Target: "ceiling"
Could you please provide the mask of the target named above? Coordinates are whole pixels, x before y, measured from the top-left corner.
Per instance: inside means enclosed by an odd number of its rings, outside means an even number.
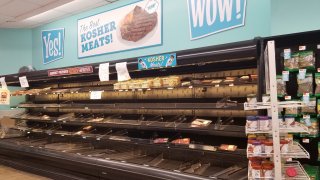
[[[120,0],[0,0],[0,28],[31,28],[46,24],[59,19],[79,13],[88,10],[93,9],[98,7],[115,2]]]

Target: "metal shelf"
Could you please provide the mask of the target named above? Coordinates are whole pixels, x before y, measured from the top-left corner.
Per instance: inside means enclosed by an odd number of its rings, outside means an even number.
[[[271,103],[269,102],[265,102],[249,103],[245,102],[247,103],[244,103],[244,109],[247,110],[256,110],[267,109],[271,109]],[[278,107],[281,108],[300,107],[305,107],[308,105],[301,101],[280,101],[282,102],[278,102]]]
[[[150,121],[124,120],[127,123],[121,123],[121,120],[118,121],[112,120],[105,122],[87,122],[93,119],[76,119],[72,121],[68,120],[58,120],[58,118],[52,118],[49,120],[44,120],[40,118],[39,119],[35,118],[25,118],[13,117],[13,119],[20,120],[31,121],[45,123],[65,125],[82,126],[88,126],[88,125],[96,127],[120,128],[128,129],[149,130],[166,131],[183,132],[199,134],[212,135],[220,136],[241,137],[245,137],[244,126],[230,125],[218,125],[212,124],[206,127],[191,127],[191,123],[168,122]],[[136,123],[128,123],[131,121]]]
[[[303,167],[300,163],[301,162],[295,161],[291,161],[293,162],[286,162],[282,168],[282,179],[285,180],[310,180],[310,178],[306,172]],[[285,172],[287,168],[291,168],[291,167],[295,169],[297,172],[297,176],[293,177],[291,177],[287,176]],[[249,180],[263,179],[267,179],[263,177],[259,178],[252,178],[251,171],[252,170],[249,164],[248,177]],[[274,179],[273,177],[272,179]]]
[[[244,155],[245,150],[241,149],[237,150],[234,152],[224,151],[218,150],[218,147],[216,146],[197,144],[175,144],[170,142],[164,143],[154,143],[152,139],[147,139],[133,138],[126,136],[107,135],[99,134],[92,134],[76,135],[75,132],[62,131],[56,130],[49,130],[37,128],[37,129],[28,128],[17,126],[19,127],[12,128],[19,130],[28,134],[33,133],[38,133],[42,134],[44,133],[50,136],[57,136],[74,138],[89,139],[92,141],[105,141],[126,142],[136,144],[145,145],[149,145],[173,149],[180,149],[194,151],[208,152],[208,153],[212,152],[217,153],[228,153],[239,154]]]
[[[305,158],[309,159],[310,158],[310,154],[298,143],[294,141],[292,146],[290,148],[289,146],[289,151],[286,153],[281,153],[281,157],[286,159],[287,158]],[[273,157],[273,153],[268,154],[264,153],[258,154],[249,153],[247,149],[247,156],[250,157],[258,157],[269,158]]]
[[[299,123],[300,122],[295,122],[295,126],[285,127],[280,127],[280,133],[305,133],[309,134],[310,132],[308,127],[303,124]],[[248,131],[246,126],[246,134],[272,134],[272,130],[264,131]]]
[[[46,109],[47,108],[64,108],[85,109],[87,110],[91,109],[95,110],[96,109],[216,109],[237,110],[243,110],[243,104],[241,103],[229,103],[225,106],[221,107],[221,104],[217,103],[125,103],[103,104],[80,104],[76,103],[64,104],[29,104],[25,103],[27,104],[21,104],[17,106],[20,108],[42,108]]]
[[[133,91],[131,92],[140,91],[163,90],[182,89],[203,88],[220,88],[231,86],[238,86],[255,85],[258,83],[254,82],[235,82],[233,83],[228,84],[208,85],[192,85],[186,86],[166,87],[153,87],[147,88],[127,89],[122,89],[114,90],[112,86],[104,86],[89,88],[91,89],[85,88],[72,88],[56,89],[52,89],[44,91],[40,91],[39,93],[28,93],[29,90],[25,90],[25,92],[20,94],[11,94],[11,96],[19,96],[28,95],[32,96],[39,95],[48,95],[53,94],[51,95],[68,94],[89,93],[93,91],[114,92],[124,92]]]

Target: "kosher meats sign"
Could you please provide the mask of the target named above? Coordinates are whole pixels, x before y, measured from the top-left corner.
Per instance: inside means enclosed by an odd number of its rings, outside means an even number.
[[[223,31],[238,27],[243,26],[245,21],[246,0],[187,0],[189,16],[190,34],[192,40],[197,39],[213,34]]]
[[[158,45],[162,44],[162,0],[143,0],[120,8],[78,20],[78,57],[81,58],[98,55],[135,49],[140,48]]]

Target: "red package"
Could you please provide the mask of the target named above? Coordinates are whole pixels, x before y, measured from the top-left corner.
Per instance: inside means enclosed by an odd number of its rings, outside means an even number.
[[[286,169],[286,173],[289,177],[293,177],[297,176],[297,172],[295,168],[294,167],[290,167]]]

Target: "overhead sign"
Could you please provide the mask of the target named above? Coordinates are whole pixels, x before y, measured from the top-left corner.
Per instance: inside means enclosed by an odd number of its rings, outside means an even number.
[[[174,53],[170,54],[165,54],[153,56],[149,56],[138,58],[138,69],[140,70],[154,68],[172,67],[176,66],[177,64],[176,58],[176,54]]]
[[[64,28],[60,28],[62,29],[46,30],[42,31],[42,43],[43,63],[46,64],[55,61],[64,57],[64,40],[65,32]]]
[[[76,67],[60,69],[50,70],[48,70],[48,75],[49,77],[56,76],[65,76],[69,75],[84,74],[88,74],[93,73],[93,67],[91,66],[83,66],[81,67]]]
[[[206,36],[238,27],[243,26],[245,22],[246,4],[246,0],[187,0],[188,6],[189,17],[190,35],[192,40],[202,38]]]
[[[129,50],[146,47],[158,45],[162,44],[162,0],[143,0],[120,8],[78,20],[78,57],[81,58],[97,55]]]

